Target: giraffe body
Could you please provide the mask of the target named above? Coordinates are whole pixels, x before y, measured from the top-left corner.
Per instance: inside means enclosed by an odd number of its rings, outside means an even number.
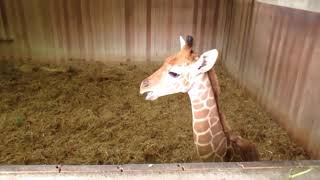
[[[141,94],[147,93],[146,100],[155,100],[159,97],[180,92],[184,93],[188,93],[192,107],[192,117],[193,137],[197,152],[200,158],[205,161],[247,161],[258,160],[258,153],[255,147],[251,142],[233,134],[223,115],[219,107],[218,101],[219,87],[216,75],[213,68],[218,56],[218,50],[213,50],[203,53],[199,58],[192,50],[193,39],[188,35],[186,43],[181,36],[180,41],[181,49],[178,53],[167,58],[162,66],[155,72],[141,83],[140,90]]]

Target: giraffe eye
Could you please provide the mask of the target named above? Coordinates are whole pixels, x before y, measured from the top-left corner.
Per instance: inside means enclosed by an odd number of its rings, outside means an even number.
[[[173,72],[171,72],[170,70],[169,75],[175,78],[180,76],[180,74]]]

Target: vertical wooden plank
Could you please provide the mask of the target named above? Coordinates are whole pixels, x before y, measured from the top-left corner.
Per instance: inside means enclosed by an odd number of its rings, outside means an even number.
[[[6,39],[10,37],[9,27],[8,18],[6,10],[4,1],[2,0],[0,0],[0,14],[1,24],[0,28],[2,28],[2,31],[4,39]]]
[[[223,60],[222,56],[224,51],[225,39],[226,36],[224,35],[226,31],[226,27],[227,21],[226,23],[227,15],[227,4],[231,1],[227,1],[219,0],[219,10],[217,20],[218,18],[217,27],[216,45],[216,46],[219,51],[220,51],[220,56],[218,57],[222,60]]]
[[[106,56],[107,56],[112,60],[110,61],[122,60],[126,59],[126,37],[125,32],[126,34],[125,23],[125,1],[123,0],[112,0],[105,4],[105,8],[108,12],[107,13],[108,17],[103,19],[105,22],[107,26],[107,30],[105,32],[105,42],[106,47],[108,47],[106,50]],[[91,20],[94,21],[94,19]]]
[[[151,18],[152,20],[151,25],[151,29],[152,49],[151,53],[153,57],[152,59],[154,60],[158,60],[163,61],[163,59],[171,53],[173,53],[167,50],[167,36],[168,16],[168,9],[167,9],[169,1],[167,0],[153,0],[152,3],[152,7],[151,14],[152,14]]]
[[[3,19],[3,15],[1,14],[4,14],[3,10],[2,10],[4,6],[3,2],[1,1],[3,0],[0,0],[0,40],[5,39],[6,39],[6,34],[5,27]]]
[[[57,30],[56,19],[55,8],[55,4],[53,0],[49,0],[49,2],[47,2],[47,12],[46,12],[48,16],[49,22],[46,23],[48,23],[50,28],[52,28],[48,31],[51,31],[52,49],[50,50],[51,54],[49,54],[50,58],[54,60],[51,61],[59,62],[60,59],[59,52],[60,54],[59,49],[57,38],[58,40],[57,34]]]
[[[112,49],[112,44],[108,43],[110,42],[110,36],[108,32],[110,31],[110,26],[112,21],[112,17],[110,11],[111,13],[113,8],[114,8],[110,2],[111,1],[103,1],[102,8],[103,6],[102,13],[102,21],[104,32],[103,31],[104,37],[103,36],[104,43],[104,47],[105,61],[115,60],[113,60],[113,57],[108,57],[110,54],[110,49]]]
[[[145,7],[146,5],[145,0],[135,0],[137,1],[126,0],[125,3],[125,27],[126,47],[126,51],[127,61],[133,60],[142,59],[142,55],[145,52],[140,50],[144,49],[145,44],[144,44],[140,42],[145,42],[145,36],[146,34],[144,26],[146,25],[145,16],[146,16]]]
[[[142,57],[146,55],[144,51],[146,44],[140,42],[146,42],[145,37],[146,39],[146,32],[145,28],[146,24],[146,1],[144,0],[138,0],[134,1],[126,0],[125,3],[125,21],[126,41],[127,61],[133,60],[137,60],[146,59]]]
[[[192,31],[192,35],[196,40],[197,28],[198,12],[198,4],[199,4],[198,0],[192,0],[194,1],[193,4],[193,24]]]
[[[58,38],[60,53],[60,59],[62,62],[66,61],[69,57],[69,52],[67,40],[67,32],[66,28],[67,28],[65,21],[66,16],[64,8],[64,1],[62,0],[58,0],[54,2],[56,2],[55,11],[57,14],[56,22],[58,27],[57,30]]]
[[[52,30],[53,46],[54,50],[54,54],[51,55],[54,56],[56,62],[58,63],[62,61],[64,52],[63,51],[63,44],[61,29],[61,23],[59,19],[59,4],[58,2],[54,0],[50,0],[49,4],[49,10],[50,22]]]
[[[132,23],[133,9],[132,11],[133,5],[132,1],[128,0],[125,0],[125,30],[126,48],[126,60],[129,61],[130,61],[130,58],[132,58],[132,35],[131,35],[133,32]]]
[[[214,48],[214,35],[213,30],[217,27],[214,27],[214,18],[216,10],[217,1],[208,1],[206,7],[206,18],[204,28],[205,28],[203,36],[204,36],[203,49],[201,52],[203,52]]]
[[[95,19],[94,23],[96,31],[96,38],[95,40],[97,45],[95,50],[97,51],[98,59],[99,61],[104,60],[106,56],[105,49],[105,42],[104,40],[105,32],[103,24],[103,18],[104,20],[103,13],[104,9],[103,8],[103,1],[105,0],[97,0],[99,1],[95,1]]]
[[[248,47],[246,48],[245,48],[240,57],[241,59],[239,67],[239,71],[241,74],[239,80],[240,78],[240,82],[243,82],[244,80],[244,76],[245,68],[248,62],[248,52],[250,52],[250,48],[252,44],[252,40],[251,36],[253,31],[254,33],[255,26],[253,22],[256,22],[256,16],[253,16],[253,15],[255,11],[254,6],[255,8],[255,1],[251,0],[247,2],[247,11],[245,17],[245,22],[244,39],[242,43],[242,47]],[[264,71],[264,67],[267,62],[268,61],[263,61],[260,58],[259,63],[264,64],[260,67],[262,68],[258,70],[259,72],[260,73]],[[266,27],[268,33],[272,32],[271,31],[271,24],[273,23],[270,23],[269,26]],[[268,21],[272,22],[272,15],[270,16],[268,16]],[[262,84],[263,80],[263,76],[262,79],[258,80],[260,81],[258,82]],[[260,91],[258,92],[263,92],[263,88],[262,88],[258,90]],[[258,100],[261,97],[257,96]],[[267,49],[267,47],[264,47],[264,49]],[[267,40],[270,41],[270,39]]]
[[[74,44],[75,44],[73,40],[74,40],[73,36],[72,27],[72,20],[73,22],[72,16],[72,12],[71,7],[73,2],[71,1],[62,1],[62,5],[64,13],[64,17],[60,17],[65,19],[64,20],[63,23],[64,21],[65,32],[66,42],[65,40],[66,45],[67,59],[71,59],[75,58],[75,48]]]
[[[193,30],[193,21],[194,15],[193,17],[194,10],[193,6],[195,1],[191,0],[174,0],[173,3],[172,24],[171,30],[172,29],[171,35],[172,33],[171,40],[171,52],[176,52],[180,50],[179,37],[180,35],[184,37],[184,39],[187,35],[191,35]],[[194,42],[197,43],[198,40],[194,38]]]
[[[213,16],[212,27],[211,26],[212,32],[211,31],[212,40],[212,45],[211,43],[212,48],[216,47],[217,46],[216,43],[217,39],[218,23],[219,12],[220,4],[220,0],[214,1],[215,2],[214,6],[215,5]]]
[[[77,0],[77,1],[74,2],[76,6],[75,11],[76,11],[75,14],[77,18],[75,19],[77,20],[76,27],[78,29],[77,34],[78,32],[77,36],[79,44],[79,53],[78,58],[83,59],[81,60],[85,59],[85,47],[84,34],[83,21],[81,8],[82,6],[82,1]],[[103,31],[101,32],[102,36],[104,34]],[[102,5],[100,3],[101,7],[102,9]],[[102,23],[101,21],[101,25],[102,27]],[[103,42],[103,39],[102,40]],[[104,50],[103,51],[104,53]]]
[[[37,61],[48,61],[50,58],[49,52],[51,44],[50,40],[51,32],[48,32],[48,29],[46,28],[48,20],[48,13],[47,15],[48,10],[44,15],[44,11],[45,4],[43,7],[42,4],[45,3],[41,0],[34,0],[33,4],[29,7],[32,12],[32,18],[36,19],[35,24],[35,26],[37,34],[31,34],[34,35],[32,36],[37,38],[39,43],[34,49],[34,51],[38,53]]]
[[[92,17],[91,8],[92,4],[91,6],[92,1],[90,0],[86,0],[84,5],[84,10],[86,18],[85,23],[84,23],[86,27],[85,29],[87,32],[86,36],[88,37],[87,40],[87,46],[88,50],[87,51],[88,55],[87,59],[94,60],[95,58],[95,51],[94,44],[95,38],[94,34],[95,35],[93,27],[93,22],[92,22],[94,18]]]
[[[95,60],[99,59],[99,56],[97,50],[99,47],[98,48],[98,43],[97,38],[98,40],[97,33],[97,29],[95,21],[96,21],[96,5],[95,1],[89,1],[89,6],[90,20],[90,26],[92,30],[92,37],[91,35],[92,41],[92,59]]]
[[[34,46],[40,43],[38,38],[34,36],[34,31],[37,31],[34,29],[37,21],[37,19],[36,18],[32,18],[34,17],[31,12],[32,12],[31,7],[33,5],[34,1],[33,0],[27,3],[24,1],[17,1],[19,8],[20,6],[20,11],[23,18],[22,19],[23,26],[25,30],[25,32],[24,36],[26,36],[28,40],[29,38],[30,40],[30,54],[32,59],[38,59],[39,57],[39,53],[35,50]],[[32,20],[32,21],[29,20],[33,19]],[[32,40],[32,45],[31,43]]]
[[[201,11],[201,23],[200,28],[199,45],[199,51],[202,52],[203,52],[204,48],[204,42],[206,37],[205,36],[206,23],[207,15],[207,8],[208,0],[203,0]]]
[[[8,2],[5,2],[2,0],[0,2],[0,12],[1,24],[0,26],[1,30],[0,43],[0,47],[1,59],[9,59],[13,56],[12,45],[8,43],[7,38],[7,30],[8,24],[6,24],[7,18],[6,20],[7,16],[8,10],[10,11],[10,7],[8,8],[5,7],[8,5]]]
[[[232,71],[230,67],[229,69],[229,62],[228,62],[230,58],[227,57],[229,57],[229,53],[228,52],[232,43],[231,36],[231,32],[232,28],[231,28],[233,25],[235,20],[234,11],[234,4],[235,4],[233,0],[232,0],[228,2],[231,2],[227,4],[227,11],[226,9],[227,15],[227,21],[225,25],[226,26],[225,29],[226,30],[225,37],[225,41],[224,53],[223,57],[225,66],[228,67],[230,72]]]
[[[45,45],[46,46],[44,51],[46,59],[53,61],[56,61],[56,47],[54,43],[54,31],[53,33],[54,28],[52,25],[52,19],[51,10],[52,6],[50,6],[50,0],[48,1],[39,1],[39,4],[37,8],[39,8],[40,9],[41,19],[40,25],[42,30],[41,30],[44,35],[44,42],[43,42]]]
[[[82,58],[87,59],[85,60],[90,60],[90,52],[89,45],[90,37],[89,39],[90,34],[89,31],[90,25],[88,22],[90,18],[89,19],[89,14],[87,9],[88,7],[88,0],[81,0],[80,3],[80,11],[81,17],[80,17],[82,22],[81,24],[82,34],[83,32],[82,37],[83,35],[82,40],[83,44],[82,45],[82,49],[83,53]]]
[[[115,32],[117,33],[113,34],[114,41],[116,41],[116,43],[114,47],[115,48],[117,49],[115,56],[123,56],[125,53],[125,29],[124,31],[125,25],[124,19],[125,14],[124,9],[124,0],[120,1],[119,0],[115,0],[116,8],[113,12],[114,13],[114,17],[113,22],[117,25],[114,31]]]
[[[173,20],[173,0],[168,0],[167,3],[167,8],[168,14],[167,19],[168,17],[166,28],[167,26],[166,31],[166,47],[169,52],[173,49],[171,49],[172,39],[172,34],[173,26],[172,28],[173,24],[172,26]]]
[[[148,62],[151,60],[151,10],[152,4],[151,6],[152,0],[146,0],[146,5],[147,3],[146,8],[146,33],[147,31],[146,36],[147,34],[146,41],[146,58]]]
[[[71,55],[73,59],[81,59],[82,53],[81,54],[80,43],[80,30],[79,26],[81,22],[81,17],[78,13],[78,11],[80,11],[79,1],[77,0],[68,0],[67,7],[66,11],[67,11],[68,24],[67,29],[68,29],[68,33],[70,44],[70,49]],[[96,13],[98,10],[97,8]]]
[[[21,3],[17,0],[13,0],[12,2],[11,0],[11,6],[13,14],[13,19],[15,19],[13,22],[14,27],[14,31],[15,37],[14,42],[18,44],[22,44],[23,51],[22,58],[29,60],[32,58],[31,49],[30,40],[27,33],[27,27],[25,17],[25,13]],[[21,40],[20,42],[18,41]]]

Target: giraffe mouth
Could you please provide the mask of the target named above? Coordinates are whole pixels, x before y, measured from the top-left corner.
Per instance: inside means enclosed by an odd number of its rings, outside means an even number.
[[[148,91],[143,94],[147,94],[146,95],[145,99],[148,100],[155,100],[159,97],[155,95],[153,91]]]

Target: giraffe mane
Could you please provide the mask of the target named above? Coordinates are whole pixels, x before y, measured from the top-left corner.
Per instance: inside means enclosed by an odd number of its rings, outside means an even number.
[[[247,161],[254,161],[259,160],[259,154],[255,144],[254,144],[248,140],[243,138],[240,136],[236,135],[233,133],[231,128],[226,119],[226,118],[219,105],[219,99],[220,89],[217,76],[215,70],[212,68],[208,73],[209,78],[213,91],[214,97],[216,101],[216,104],[220,121],[223,131],[225,134],[227,138],[227,143],[231,145],[233,149],[226,154],[226,160],[228,161],[232,161],[232,157],[236,154],[240,155],[240,159]]]
[[[226,120],[225,116],[222,111],[221,111],[219,102],[220,88],[217,76],[215,70],[212,68],[208,73],[209,79],[213,90],[214,98],[215,98],[217,107],[218,113],[222,127],[224,132],[227,136],[229,139],[229,135],[232,131],[230,126]]]

